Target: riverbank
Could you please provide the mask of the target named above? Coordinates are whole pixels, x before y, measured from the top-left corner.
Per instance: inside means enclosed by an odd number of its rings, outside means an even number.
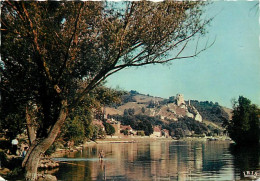
[[[206,137],[187,137],[178,139],[174,139],[170,137],[169,138],[161,137],[151,137],[145,136],[143,137],[138,136],[134,137],[126,137],[118,138],[108,137],[104,139],[99,139],[95,141],[97,142],[87,142],[83,145],[87,146],[91,144],[108,143],[106,142],[115,143],[130,143],[137,142],[154,141],[229,141],[233,142],[232,141],[229,137],[225,136],[219,136],[215,137],[209,136],[211,137],[204,136]]]
[[[104,139],[100,139],[96,140],[96,143],[105,143],[109,142],[122,143],[139,142],[150,141],[174,141],[174,139],[170,138],[159,137],[157,138],[145,136],[141,137],[139,136],[135,136],[137,137],[129,137],[115,138],[111,137],[113,138],[108,137]]]

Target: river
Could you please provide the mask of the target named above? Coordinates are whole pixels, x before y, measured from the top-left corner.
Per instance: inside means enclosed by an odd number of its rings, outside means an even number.
[[[207,181],[214,180],[243,180],[248,176],[249,172],[245,176],[243,171],[254,171],[250,173],[256,174],[256,171],[259,170],[259,150],[253,149],[234,149],[232,144],[227,141],[197,141],[146,141],[133,143],[103,143],[85,147],[82,152],[71,153],[62,158],[56,158],[60,163],[60,168],[56,170],[54,174],[58,180],[68,180],[78,181],[85,180],[89,181],[94,180],[129,180],[127,181],[150,180],[160,181],[167,180],[203,180]],[[107,155],[101,162],[98,158],[98,153],[103,149]],[[258,178],[260,173],[258,172]]]

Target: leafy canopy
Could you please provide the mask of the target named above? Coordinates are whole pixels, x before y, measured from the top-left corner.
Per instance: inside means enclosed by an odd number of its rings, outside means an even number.
[[[91,94],[102,81],[110,75],[127,67],[159,63],[166,63],[172,60],[196,56],[208,46],[199,51],[196,46],[192,55],[180,55],[191,40],[204,34],[206,26],[210,20],[202,20],[204,2],[166,1],[158,3],[145,1],[133,2],[94,2],[90,1],[84,2],[21,2],[4,1],[1,6],[2,40],[0,68],[2,81],[0,87],[7,100],[11,96],[15,97],[15,102],[24,106],[23,111],[27,106],[31,109],[37,108],[37,133],[39,137],[45,137],[57,121],[61,110],[65,107],[69,111],[81,104],[85,104],[84,99]],[[169,54],[170,50],[176,50]]]
[[[232,120],[228,122],[225,123],[231,138],[239,145],[251,145],[251,146],[259,144],[260,136],[260,124],[259,120],[260,114],[260,109],[254,104],[252,104],[250,100],[242,96],[239,96],[238,101],[234,101],[233,106],[233,113]]]

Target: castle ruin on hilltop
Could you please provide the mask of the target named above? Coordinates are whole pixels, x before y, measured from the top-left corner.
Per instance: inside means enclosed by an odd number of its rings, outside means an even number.
[[[190,105],[190,101],[189,99],[188,104],[187,106],[184,100],[184,95],[182,94],[177,94],[175,98],[175,103],[177,106],[182,107],[185,109],[186,109],[186,116],[193,118],[197,121],[202,122],[202,117],[199,112],[195,107]],[[192,113],[190,112],[189,112],[188,108],[189,106],[191,111],[192,109]]]
[[[176,97],[176,105],[178,106],[182,106],[180,105],[185,104],[184,98],[183,94],[177,94]]]

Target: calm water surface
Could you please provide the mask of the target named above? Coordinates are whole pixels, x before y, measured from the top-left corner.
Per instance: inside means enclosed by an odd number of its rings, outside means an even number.
[[[154,142],[122,143],[103,143],[87,147],[82,152],[72,153],[63,158],[57,158],[60,162],[60,168],[53,174],[60,180],[69,180],[73,181],[80,180],[127,180],[131,181],[146,180],[162,181],[165,180],[203,180],[207,181],[212,180],[240,180],[245,179],[242,171],[255,171],[259,170],[259,150],[253,150],[249,149],[241,150],[235,150],[229,142],[222,142],[218,141],[204,142],[160,141]],[[100,161],[97,156],[100,150],[105,150],[106,156],[104,160]]]

